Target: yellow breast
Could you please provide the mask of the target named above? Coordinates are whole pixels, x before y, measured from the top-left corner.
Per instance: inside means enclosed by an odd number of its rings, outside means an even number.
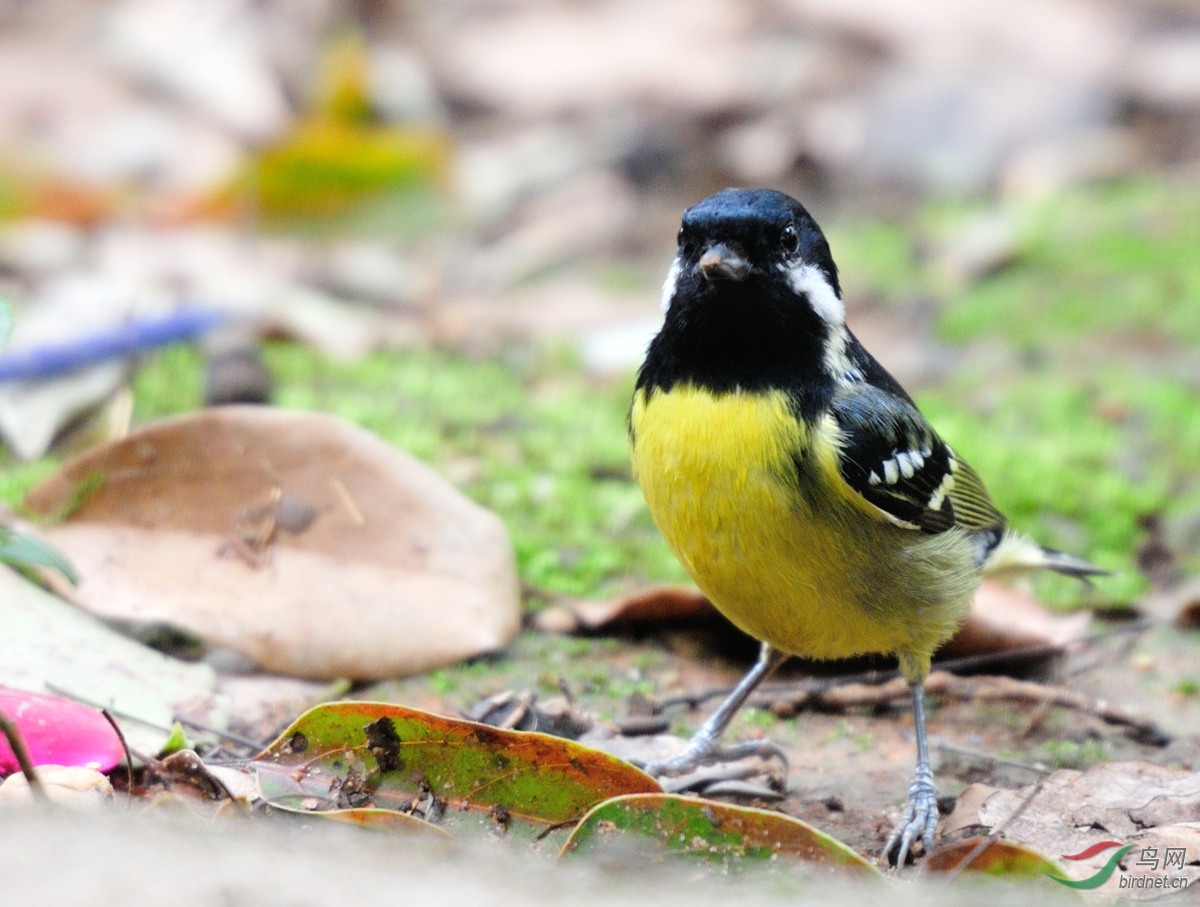
[[[966,604],[957,592],[952,603],[937,585],[942,566],[925,571],[919,562],[929,559],[919,535],[878,520],[840,491],[832,440],[807,432],[782,393],[711,393],[694,386],[676,386],[668,392],[638,390],[631,411],[633,469],[656,523],[696,584],[739,628],[785,652],[819,659],[864,653],[930,649],[950,632]],[[802,481],[802,473],[821,477],[821,481]],[[910,560],[922,575],[911,577]],[[951,558],[967,557],[965,546]]]

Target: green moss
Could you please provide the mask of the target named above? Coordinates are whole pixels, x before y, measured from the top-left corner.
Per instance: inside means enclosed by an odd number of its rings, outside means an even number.
[[[778,722],[776,716],[769,710],[751,706],[747,706],[739,715],[742,725],[748,728],[768,729],[773,727]]]
[[[149,356],[135,375],[133,387],[134,397],[134,422],[138,424],[201,408],[204,397],[204,363],[200,351],[193,346],[173,345],[157,351]]]
[[[1022,224],[1019,263],[965,291],[945,313],[942,328],[947,339],[963,341],[984,336],[1003,337],[1028,349],[1094,344],[1096,332],[1123,337],[1127,343],[1200,343],[1200,307],[1194,304],[1200,292],[1200,261],[1194,253],[1200,245],[1200,193],[1166,183],[1142,181],[1074,191],[1047,199],[1016,213]],[[939,233],[952,229],[965,212],[942,212],[931,219]]]
[[[1200,681],[1190,678],[1186,678],[1180,680],[1174,684],[1171,691],[1183,696],[1191,697],[1200,694]]]
[[[459,688],[459,680],[450,669],[436,669],[428,673],[428,680],[429,688],[436,694],[445,696],[451,694]]]
[[[867,732],[860,732],[853,735],[853,742],[856,749],[860,753],[865,753],[873,750],[877,747],[877,742],[874,734]]]
[[[1041,745],[1038,749],[1036,758],[1052,770],[1067,769],[1084,770],[1094,765],[1110,761],[1112,757],[1110,743],[1099,740],[1088,740],[1078,741],[1062,740],[1060,741],[1049,741]]]
[[[54,473],[59,465],[58,457],[45,457],[38,460],[26,463],[6,463],[0,471],[0,501],[11,508],[18,508],[21,500],[29,490]]]
[[[828,230],[828,239],[838,265],[844,290],[856,296],[902,294],[921,287],[924,277],[919,266],[917,250],[914,244],[914,231],[902,222],[876,222],[837,226]]]

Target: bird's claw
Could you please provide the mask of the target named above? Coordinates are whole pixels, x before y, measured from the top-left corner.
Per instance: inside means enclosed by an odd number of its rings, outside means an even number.
[[[678,755],[668,759],[644,763],[635,763],[645,773],[657,778],[676,777],[688,774],[706,766],[722,763],[731,763],[751,757],[757,757],[766,760],[777,759],[783,768],[780,777],[785,785],[789,770],[789,762],[786,753],[776,744],[768,740],[748,741],[725,747],[720,746],[714,741],[694,738],[684,751]]]
[[[918,765],[917,770],[909,786],[907,803],[899,823],[889,836],[883,853],[898,869],[904,867],[912,846],[919,837],[927,853],[932,849],[938,816],[938,807],[931,769],[928,765]],[[894,853],[896,859],[890,860]]]

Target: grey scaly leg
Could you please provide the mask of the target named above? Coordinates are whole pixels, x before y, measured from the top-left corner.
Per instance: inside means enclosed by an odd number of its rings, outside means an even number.
[[[899,823],[889,837],[884,849],[885,857],[891,854],[895,848],[900,847],[894,863],[898,868],[904,866],[912,844],[921,836],[927,853],[932,849],[938,814],[938,809],[931,765],[928,753],[923,680],[911,685],[917,745],[917,764],[913,778],[909,786],[907,803]]]
[[[704,765],[733,761],[753,755],[765,758],[774,757],[782,761],[786,780],[788,764],[786,754],[775,744],[767,740],[743,742],[729,747],[719,746],[719,738],[737,712],[761,682],[789,657],[763,643],[756,663],[718,708],[700,727],[682,753],[670,759],[645,764],[642,769],[653,776],[676,776],[688,773]]]

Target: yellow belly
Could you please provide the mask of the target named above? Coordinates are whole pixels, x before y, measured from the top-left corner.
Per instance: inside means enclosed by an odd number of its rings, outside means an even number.
[[[898,527],[872,515],[870,506],[844,485],[848,495],[835,492],[839,479],[832,442],[808,435],[791,414],[784,394],[711,393],[691,386],[677,386],[668,393],[637,391],[631,411],[633,469],[656,523],[694,581],[722,612],[744,631],[782,651],[811,658],[833,658],[871,652],[896,652],[926,659],[951,632],[968,605],[976,583],[968,538],[956,529],[933,537]],[[824,477],[822,482],[800,481],[802,471]]]

